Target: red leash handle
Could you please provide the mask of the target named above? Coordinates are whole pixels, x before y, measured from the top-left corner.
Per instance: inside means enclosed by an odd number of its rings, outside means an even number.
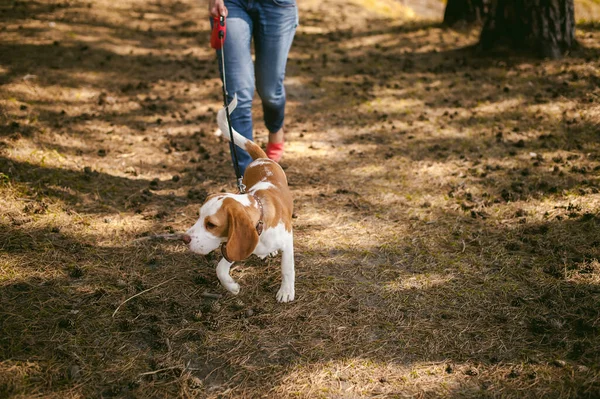
[[[222,48],[225,39],[226,33],[226,24],[224,16],[219,16],[217,17],[213,17],[213,27],[211,35],[211,39],[210,41],[211,47],[218,50]]]

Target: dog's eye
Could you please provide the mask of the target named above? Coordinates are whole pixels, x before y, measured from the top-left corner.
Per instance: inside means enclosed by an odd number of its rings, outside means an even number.
[[[206,225],[205,223],[206,229],[212,229],[218,226],[215,225],[215,224],[209,221],[206,221]]]

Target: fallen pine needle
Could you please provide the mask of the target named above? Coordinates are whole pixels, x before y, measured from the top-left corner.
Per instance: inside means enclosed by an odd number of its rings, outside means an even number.
[[[164,368],[157,370],[148,372],[140,373],[139,376],[143,376],[156,374],[161,372],[179,368],[183,368],[180,366],[173,366],[165,368]]]
[[[117,307],[112,315],[113,319],[116,314],[122,305],[123,305],[132,299],[145,293],[149,291],[159,287],[174,279],[176,277],[173,277],[169,279],[158,284],[157,285],[150,288],[142,291],[134,295],[127,299],[123,302]]]

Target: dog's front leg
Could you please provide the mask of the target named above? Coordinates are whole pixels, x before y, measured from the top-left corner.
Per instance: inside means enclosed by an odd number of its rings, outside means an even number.
[[[295,270],[294,261],[293,240],[290,235],[289,243],[286,248],[282,252],[282,260],[281,264],[282,270],[282,283],[276,297],[278,302],[290,302],[294,300],[295,294]]]
[[[236,295],[240,292],[240,286],[234,281],[230,275],[230,269],[233,263],[228,261],[223,257],[218,264],[216,270],[217,276],[221,283],[224,287],[226,289],[233,294]]]

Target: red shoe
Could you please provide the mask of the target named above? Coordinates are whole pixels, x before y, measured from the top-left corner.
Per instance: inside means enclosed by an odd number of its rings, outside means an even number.
[[[266,154],[268,158],[278,163],[281,159],[284,151],[284,143],[283,141],[279,143],[267,143],[266,150]]]

